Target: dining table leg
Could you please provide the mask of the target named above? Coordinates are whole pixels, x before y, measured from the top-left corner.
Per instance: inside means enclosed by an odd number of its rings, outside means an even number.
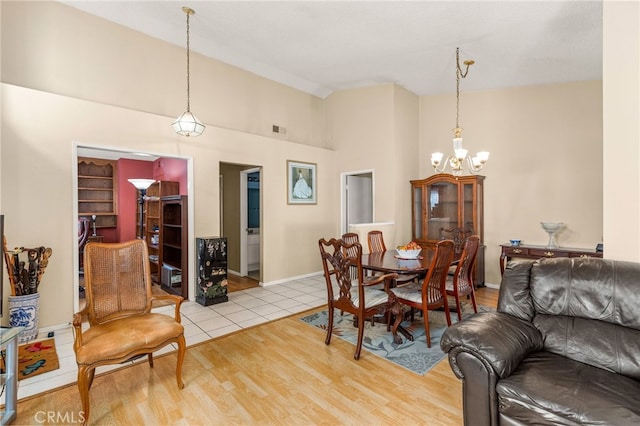
[[[397,333],[398,331],[405,336],[405,338],[411,341],[414,341],[413,335],[401,325],[404,318],[404,314],[402,309],[402,305],[397,298],[393,292],[390,292],[389,297],[388,303],[389,309],[390,314],[394,321],[392,328],[392,332],[394,343],[398,344],[402,344],[402,339]]]

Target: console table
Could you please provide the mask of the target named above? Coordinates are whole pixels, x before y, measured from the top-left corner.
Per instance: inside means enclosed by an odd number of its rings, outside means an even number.
[[[17,400],[17,381],[18,377],[17,373],[18,355],[17,339],[18,335],[23,329],[22,327],[4,328],[0,328],[0,347],[6,349],[5,370],[0,376],[0,380],[5,387],[5,403],[4,410],[0,412],[0,424],[5,425],[10,423],[16,418]]]
[[[507,261],[514,257],[532,259],[562,257],[591,257],[602,258],[604,253],[595,251],[595,249],[567,248],[565,247],[551,248],[545,246],[531,245],[525,245],[513,246],[509,244],[501,245],[500,266],[501,274],[503,274]]]

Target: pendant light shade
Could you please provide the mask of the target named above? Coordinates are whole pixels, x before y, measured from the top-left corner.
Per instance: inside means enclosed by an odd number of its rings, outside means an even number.
[[[205,128],[205,127],[195,116],[190,110],[190,37],[189,16],[196,13],[193,9],[186,7],[181,8],[185,12],[187,19],[187,107],[186,111],[182,113],[172,125],[177,134],[184,136],[198,136],[202,134]]]
[[[205,126],[196,118],[194,114],[187,110],[172,124],[175,132],[180,135],[185,136],[198,136],[202,134],[205,128]]]

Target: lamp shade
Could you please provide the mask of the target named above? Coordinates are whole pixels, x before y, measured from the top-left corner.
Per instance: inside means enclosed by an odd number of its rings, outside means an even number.
[[[198,136],[202,134],[205,128],[205,126],[189,111],[185,111],[172,125],[175,132],[180,135],[185,136]]]
[[[146,190],[149,186],[155,182],[155,180],[153,179],[128,179],[129,182],[133,185],[139,190]]]

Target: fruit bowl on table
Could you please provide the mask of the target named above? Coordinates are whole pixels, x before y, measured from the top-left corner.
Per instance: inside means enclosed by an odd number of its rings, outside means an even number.
[[[416,259],[419,255],[422,249],[404,250],[400,249],[396,249],[399,258],[406,259]]]

